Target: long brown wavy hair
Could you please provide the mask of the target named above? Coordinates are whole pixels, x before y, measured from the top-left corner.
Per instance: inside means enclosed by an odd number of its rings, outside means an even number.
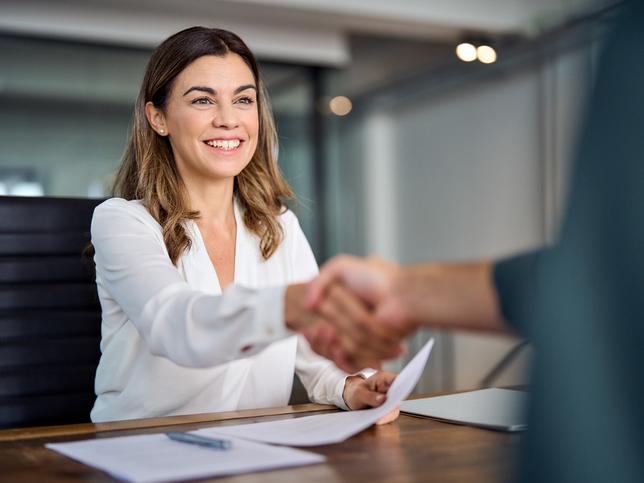
[[[145,114],[145,104],[150,101],[159,109],[164,109],[176,78],[190,63],[205,55],[225,56],[230,53],[238,54],[252,71],[258,92],[257,102],[259,121],[258,144],[250,162],[235,178],[234,194],[244,210],[243,220],[248,229],[259,237],[263,259],[269,259],[283,240],[283,231],[277,217],[285,208],[284,202],[293,196],[293,192],[281,174],[277,164],[277,134],[265,87],[260,76],[256,59],[244,42],[234,33],[218,28],[192,27],[172,35],[157,47],[148,63],[142,85],[135,105],[130,138],[114,184],[113,195],[129,200],[140,199],[162,228],[164,241],[171,259],[175,265],[183,252],[192,244],[185,228],[185,220],[199,218],[199,212],[190,209],[186,189],[177,169],[169,140],[157,134],[150,126]]]

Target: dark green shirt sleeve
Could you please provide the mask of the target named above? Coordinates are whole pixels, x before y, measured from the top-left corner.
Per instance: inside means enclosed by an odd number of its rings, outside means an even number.
[[[497,291],[502,313],[506,321],[520,333],[524,336],[529,337],[529,328],[526,321],[530,319],[535,307],[538,271],[540,262],[548,249],[542,249],[501,260],[495,264],[493,278]]]

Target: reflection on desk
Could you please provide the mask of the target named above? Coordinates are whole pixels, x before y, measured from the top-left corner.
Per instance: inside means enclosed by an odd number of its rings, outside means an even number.
[[[370,428],[340,444],[306,448],[327,457],[327,463],[312,466],[219,478],[216,482],[261,483],[308,482],[340,482],[361,481],[370,483],[415,482],[497,482],[507,480],[513,471],[521,436],[402,415],[392,424]],[[114,481],[110,476],[46,449],[44,443],[125,435],[158,433],[168,431],[186,431],[202,428],[287,418],[335,410],[329,406],[309,404],[289,407],[148,419],[96,424],[88,424],[43,428],[19,429],[0,431],[0,472],[4,481],[54,481],[58,482],[101,481]]]

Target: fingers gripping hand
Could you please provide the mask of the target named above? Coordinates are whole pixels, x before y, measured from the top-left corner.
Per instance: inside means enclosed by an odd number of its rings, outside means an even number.
[[[349,353],[345,350],[339,341],[337,328],[332,324],[322,315],[316,314],[314,321],[302,329],[300,331],[307,341],[312,350],[318,354],[334,362],[337,367],[346,372],[351,373],[357,372],[364,367],[379,367],[379,361],[366,360]]]
[[[397,332],[391,329],[373,316],[370,308],[366,305],[349,290],[341,284],[334,283],[329,289],[325,298],[319,307],[319,313],[335,327],[338,333],[338,338],[342,341],[344,349],[359,357],[382,359],[392,358],[399,355],[399,341]]]
[[[323,302],[317,310],[309,310],[304,307],[303,296],[306,285],[300,284],[288,286],[285,295],[285,322],[290,329],[301,332],[315,352],[335,362],[337,366],[347,372],[355,372],[363,367],[377,367],[384,351],[385,358],[395,357],[396,353],[395,341],[389,345],[377,340],[378,346],[374,349],[373,337],[363,336],[365,324],[374,323],[367,320],[371,315],[361,301],[340,286],[335,284],[328,290]],[[363,342],[366,346],[362,347]]]
[[[317,322],[311,325],[302,331],[302,334],[306,339],[309,345],[313,351],[322,356],[333,361],[336,366],[342,370],[349,373],[356,372],[363,366],[358,363],[343,350],[338,342],[336,330],[327,321],[320,317]]]
[[[346,255],[341,255],[334,258],[323,266],[318,277],[310,283],[307,293],[306,304],[308,308],[314,308],[322,301],[325,291],[335,282],[341,282],[367,303],[374,306],[390,291],[393,277],[398,268],[396,265],[376,258],[362,259]]]

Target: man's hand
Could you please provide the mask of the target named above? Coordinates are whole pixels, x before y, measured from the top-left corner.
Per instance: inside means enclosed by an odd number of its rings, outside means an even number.
[[[330,260],[322,267],[319,276],[309,284],[306,303],[309,308],[314,308],[321,302],[328,286],[336,281],[345,285],[366,302],[372,306],[376,306],[387,296],[391,293],[397,276],[400,270],[398,265],[375,257],[364,259],[347,255],[339,255]]]
[[[349,367],[356,369],[368,366],[377,367],[372,363],[364,365],[365,359],[360,356],[358,364],[354,364],[356,348],[369,353],[370,358],[380,361],[394,358],[401,354],[404,349],[404,338],[418,326],[406,315],[400,298],[395,295],[401,270],[397,265],[376,258],[364,259],[343,255],[333,259],[323,266],[319,276],[309,284],[306,302],[306,307],[311,310],[321,310],[327,302],[328,297],[333,295],[332,287],[341,287],[357,296],[371,312],[368,317],[361,318],[357,326],[348,318],[329,319],[331,326],[310,330],[304,333],[313,350],[332,360],[341,368],[345,370]]]
[[[313,350],[334,361],[337,366],[347,372],[355,372],[365,367],[378,367],[382,360],[397,358],[405,350],[396,331],[390,329],[376,320],[367,304],[341,284],[336,282],[330,282],[325,288],[325,297],[317,303],[315,309],[309,309],[305,304],[307,288],[306,284],[290,285],[285,291],[285,320],[288,328],[302,333],[312,346]],[[370,343],[363,343],[366,339]]]
[[[309,284],[306,303],[308,308],[313,309],[317,307],[323,299],[328,286],[334,283],[341,283],[362,300],[373,310],[376,318],[386,322],[391,334],[400,338],[414,331],[419,325],[412,319],[412,315],[405,304],[407,300],[400,291],[405,283],[405,273],[398,265],[375,257],[364,259],[346,255],[340,255],[327,262],[322,268],[319,276]]]

